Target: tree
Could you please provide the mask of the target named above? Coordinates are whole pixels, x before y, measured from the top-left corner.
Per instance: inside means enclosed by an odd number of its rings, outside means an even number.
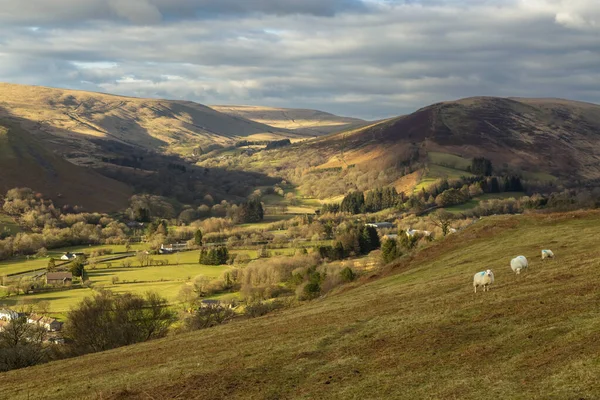
[[[47,353],[43,346],[43,342],[46,336],[46,332],[43,328],[33,324],[29,324],[26,317],[20,317],[9,322],[0,333],[0,372],[32,366],[41,363],[47,359]]]
[[[479,157],[477,158],[473,158],[471,163],[470,172],[475,175],[484,176],[491,176],[493,171],[492,165],[491,161],[483,157]]]
[[[67,314],[67,321],[65,325],[65,336],[72,341],[76,352],[83,353],[102,351],[122,346],[145,341],[166,335],[168,327],[174,322],[175,315],[167,306],[167,300],[154,293],[150,292],[143,296],[129,293],[121,295],[114,294],[108,291],[104,291],[91,297],[86,298],[75,308]]]
[[[438,210],[430,215],[430,219],[432,223],[441,228],[444,236],[446,236],[449,230],[451,224],[454,219],[454,215],[446,210]]]
[[[202,244],[203,237],[202,233],[200,229],[198,229],[194,234],[194,244],[201,246]]]
[[[85,270],[84,268],[86,261],[86,257],[83,255],[79,256],[75,259],[75,260],[70,263],[69,268],[70,272],[74,275],[72,276],[83,278]]]
[[[396,241],[392,239],[388,239],[383,242],[382,249],[382,259],[385,264],[387,264],[402,256],[402,252]]]
[[[50,258],[48,262],[47,267],[48,272],[52,272],[55,271],[56,267],[56,262],[54,258]]]

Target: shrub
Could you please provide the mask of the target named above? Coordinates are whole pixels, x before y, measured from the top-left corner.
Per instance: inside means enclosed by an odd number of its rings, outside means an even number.
[[[356,275],[353,270],[349,267],[345,267],[340,273],[340,275],[343,281],[346,282],[350,282],[356,279]]]

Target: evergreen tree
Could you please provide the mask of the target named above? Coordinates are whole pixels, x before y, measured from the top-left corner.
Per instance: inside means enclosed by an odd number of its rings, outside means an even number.
[[[389,239],[385,240],[382,246],[382,258],[383,262],[387,264],[393,261],[398,258],[402,255],[400,248],[395,240]]]
[[[202,233],[200,229],[199,229],[195,232],[194,237],[194,243],[197,245],[202,245],[202,241],[203,237]]]

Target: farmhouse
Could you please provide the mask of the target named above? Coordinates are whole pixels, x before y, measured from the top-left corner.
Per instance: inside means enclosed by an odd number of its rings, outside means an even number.
[[[46,275],[46,285],[68,285],[72,283],[73,277],[71,272],[48,272]]]
[[[18,313],[14,311],[9,309],[3,308],[4,309],[0,309],[0,321],[10,321],[18,318]]]
[[[409,229],[406,230],[406,234],[408,237],[412,237],[418,234],[428,237],[432,235],[432,232],[425,230],[417,230],[409,228]]]
[[[78,257],[77,256],[76,254],[68,252],[67,252],[63,254],[60,259],[65,261],[69,261],[73,260]]]
[[[382,239],[387,240],[395,240],[399,237],[398,236],[397,234],[388,234],[384,235]]]
[[[40,316],[36,314],[31,314],[27,320],[28,323],[37,325],[41,327],[50,332],[55,332],[61,330],[62,324],[56,320],[56,319],[44,316]]]
[[[182,251],[187,250],[187,244],[185,243],[176,243],[174,244],[161,244],[159,251],[160,254],[167,254]]]
[[[366,226],[375,228],[376,229],[391,229],[395,228],[395,225],[393,223],[387,222],[377,222],[373,223],[367,223]]]

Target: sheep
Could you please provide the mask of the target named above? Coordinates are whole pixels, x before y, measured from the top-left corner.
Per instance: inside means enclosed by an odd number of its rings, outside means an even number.
[[[487,271],[482,271],[475,274],[473,278],[474,293],[477,293],[477,287],[479,286],[483,287],[483,291],[489,291],[489,285],[494,284],[494,276],[493,272],[489,269],[485,270]]]
[[[542,256],[542,260],[545,260],[547,258],[554,258],[554,253],[550,250],[546,249],[541,251]]]
[[[518,275],[519,275],[522,269],[524,269],[528,268],[528,262],[525,256],[517,256],[511,260],[510,266],[513,271]]]

